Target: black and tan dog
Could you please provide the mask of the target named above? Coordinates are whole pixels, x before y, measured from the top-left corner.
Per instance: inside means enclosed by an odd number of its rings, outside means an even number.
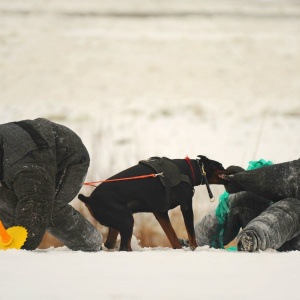
[[[128,180],[102,183],[95,189],[89,197],[79,194],[79,199],[85,203],[93,217],[103,225],[109,227],[109,231],[105,246],[110,249],[114,247],[119,232],[121,236],[120,250],[127,251],[131,251],[131,241],[134,222],[133,213],[142,212],[152,212],[160,224],[168,238],[173,248],[177,249],[182,247],[180,240],[178,239],[169,219],[168,210],[172,209],[180,205],[184,220],[188,236],[190,249],[194,250],[197,246],[195,236],[193,215],[192,200],[194,193],[194,186],[207,183],[214,184],[225,184],[220,174],[224,174],[224,169],[221,163],[209,159],[204,156],[199,156],[195,159],[173,159],[154,157],[144,161],[113,176],[109,180],[135,177],[140,175],[159,174],[158,176],[135,180]]]

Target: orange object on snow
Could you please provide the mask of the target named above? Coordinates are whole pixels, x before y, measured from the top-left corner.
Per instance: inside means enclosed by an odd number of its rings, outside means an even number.
[[[11,227],[6,230],[1,220],[0,221],[0,249],[4,250],[9,249],[20,249],[25,242],[27,238],[27,231],[24,227],[20,226],[15,226]]]

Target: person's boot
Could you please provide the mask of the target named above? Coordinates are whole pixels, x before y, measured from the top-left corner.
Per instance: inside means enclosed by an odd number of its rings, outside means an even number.
[[[238,236],[238,240],[237,245],[238,251],[242,251],[253,252],[258,250],[258,241],[256,236],[254,232],[252,231],[247,231],[243,232],[240,232],[242,233]]]

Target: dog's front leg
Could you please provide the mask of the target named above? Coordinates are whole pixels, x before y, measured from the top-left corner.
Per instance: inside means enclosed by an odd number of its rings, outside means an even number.
[[[195,237],[194,222],[193,210],[192,207],[182,207],[181,205],[181,209],[184,220],[185,225],[188,236],[190,249],[194,251],[197,246],[196,239]]]
[[[155,217],[158,221],[168,238],[171,244],[174,249],[181,249],[182,247],[176,234],[171,224],[168,214],[168,212],[155,212],[154,215]]]

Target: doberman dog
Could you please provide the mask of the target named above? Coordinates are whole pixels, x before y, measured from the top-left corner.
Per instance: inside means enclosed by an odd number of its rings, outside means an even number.
[[[226,172],[221,163],[209,159],[204,156],[199,155],[196,159],[172,159],[155,157],[145,161],[140,161],[139,164],[122,171],[108,179],[112,181],[116,179],[125,178],[130,178],[142,175],[153,174],[153,170],[160,172],[162,176],[151,177],[137,180],[128,180],[112,182],[105,182],[99,185],[92,193],[89,198],[81,194],[78,197],[87,207],[94,218],[103,225],[109,227],[109,232],[104,245],[109,249],[114,248],[118,234],[121,236],[120,251],[132,251],[131,246],[131,241],[134,222],[133,213],[142,212],[152,212],[160,224],[174,249],[182,248],[182,244],[178,238],[170,222],[168,211],[180,205],[184,220],[189,242],[189,247],[193,250],[197,247],[194,229],[194,220],[192,204],[192,200],[194,193],[194,187],[203,184],[223,184],[227,182],[221,176]]]

